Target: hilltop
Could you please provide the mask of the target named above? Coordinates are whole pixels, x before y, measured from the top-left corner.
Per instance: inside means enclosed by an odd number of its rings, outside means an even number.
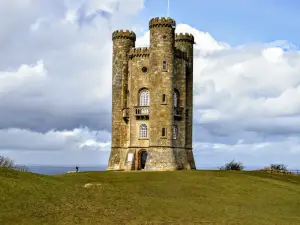
[[[21,224],[26,225],[45,224],[58,225],[79,224],[84,225],[93,224],[241,224],[245,225],[262,224],[300,224],[300,176],[276,175],[258,172],[218,171],[185,171],[163,172],[83,172],[52,176],[40,175],[32,173],[15,171],[10,169],[0,168],[0,225],[16,225]]]

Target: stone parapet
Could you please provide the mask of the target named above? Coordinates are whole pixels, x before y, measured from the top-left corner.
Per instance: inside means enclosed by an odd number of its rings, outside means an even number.
[[[194,40],[194,36],[192,34],[188,33],[179,33],[175,35],[175,42],[187,42],[193,44],[195,44]]]
[[[174,19],[167,17],[168,18],[164,17],[160,17],[162,18],[157,17],[152,19],[151,19],[149,23],[149,29],[157,27],[167,27],[174,28],[175,30],[176,24],[176,23]]]
[[[125,30],[117,30],[113,32],[112,36],[112,40],[119,39],[129,39],[133,41],[137,40],[136,39],[136,35],[133,31]]]
[[[149,48],[143,47],[145,48],[132,48],[129,53],[129,58],[131,59],[135,57],[148,57],[150,56],[150,52]]]

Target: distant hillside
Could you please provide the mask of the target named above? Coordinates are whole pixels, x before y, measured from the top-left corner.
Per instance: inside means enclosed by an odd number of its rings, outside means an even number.
[[[7,225],[61,225],[131,224],[241,224],[245,225],[262,224],[300,224],[300,176],[275,175],[258,172],[217,171],[186,171],[164,172],[90,172],[74,173],[52,176],[41,175],[0,168],[0,225]]]

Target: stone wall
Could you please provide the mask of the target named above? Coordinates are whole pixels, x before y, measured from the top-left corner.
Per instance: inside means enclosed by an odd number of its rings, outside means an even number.
[[[147,156],[146,165],[144,169],[146,171],[157,171],[176,170],[193,169],[195,168],[194,163],[192,151],[188,151],[184,148],[170,148],[158,147],[154,148],[150,147],[151,148],[140,148],[118,149],[119,150],[114,149],[114,155],[111,159],[109,167],[109,170],[126,170],[124,171],[136,170],[138,167],[138,161],[139,151],[147,151]]]
[[[135,147],[133,146],[148,147],[149,145],[149,139],[139,139],[139,128],[141,124],[146,124],[149,128],[149,120],[136,120],[135,111],[135,107],[138,106],[139,100],[139,93],[141,89],[145,88],[149,90],[150,94],[150,105],[152,102],[152,88],[150,83],[149,62],[149,55],[137,55],[129,60],[129,66],[130,70],[129,75],[129,86],[128,105],[130,112],[130,142],[128,146]],[[149,68],[147,72],[141,72],[143,67]]]

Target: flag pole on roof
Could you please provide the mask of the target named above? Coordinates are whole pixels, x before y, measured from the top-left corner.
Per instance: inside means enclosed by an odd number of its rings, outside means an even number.
[[[167,6],[167,17],[169,17],[169,0],[167,0],[168,5]]]

